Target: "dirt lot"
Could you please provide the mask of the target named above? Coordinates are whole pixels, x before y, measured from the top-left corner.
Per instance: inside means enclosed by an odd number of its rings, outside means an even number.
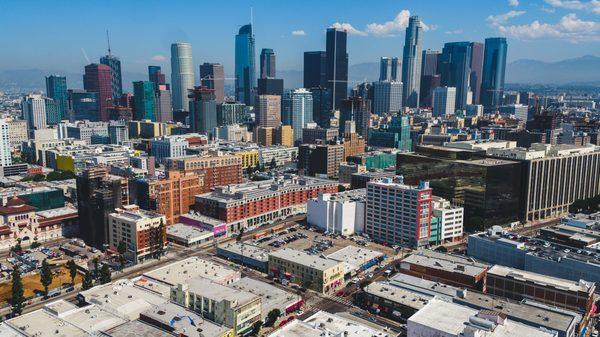
[[[24,296],[27,298],[35,296],[35,290],[43,291],[43,287],[40,282],[40,277],[38,273],[24,277],[23,276]],[[70,278],[68,269],[63,266],[58,268],[53,269],[54,275],[53,281],[49,288],[50,291],[55,288],[60,286],[64,283],[70,283]],[[6,302],[11,296],[11,289],[12,285],[10,281],[6,282],[0,283],[0,303]],[[79,273],[75,279],[75,283],[78,284],[82,282],[82,275]]]

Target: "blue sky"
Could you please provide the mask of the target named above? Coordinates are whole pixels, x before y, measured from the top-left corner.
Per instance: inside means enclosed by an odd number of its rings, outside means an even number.
[[[490,36],[507,36],[509,40],[509,60],[524,58],[552,61],[589,54],[600,56],[600,1],[596,0],[405,0],[356,1],[352,0],[313,0],[291,1],[286,0],[242,1],[167,0],[158,1],[96,0],[76,1],[46,0],[0,0],[0,29],[3,47],[0,58],[0,70],[36,68],[68,72],[80,72],[86,62],[81,53],[83,47],[93,62],[106,52],[105,29],[110,30],[113,53],[121,57],[124,71],[145,72],[147,64],[158,64],[169,70],[169,45],[174,41],[192,42],[195,66],[206,61],[224,63],[227,73],[232,73],[234,36],[240,26],[250,21],[250,7],[253,7],[257,54],[263,46],[275,49],[278,69],[302,69],[302,51],[324,49],[324,30],[335,23],[350,29],[349,44],[350,64],[377,61],[380,56],[401,56],[407,15],[420,15],[428,27],[423,39],[424,48],[441,49],[444,42],[469,40],[478,41]]]

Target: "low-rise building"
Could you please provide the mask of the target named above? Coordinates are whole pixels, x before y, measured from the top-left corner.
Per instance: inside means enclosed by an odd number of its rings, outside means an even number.
[[[261,316],[263,320],[266,320],[269,312],[276,309],[283,314],[288,314],[300,308],[304,302],[301,296],[281,289],[271,284],[247,277],[244,277],[228,286],[232,288],[241,291],[250,293],[261,297]]]
[[[357,233],[361,233],[364,231],[365,217],[366,189],[357,189],[333,194],[325,193],[320,193],[317,198],[309,200],[307,204],[307,221],[310,225],[318,227],[324,231],[348,236]]]
[[[167,241],[175,243],[186,247],[197,246],[207,242],[213,241],[214,237],[214,233],[197,227],[188,225],[181,223],[177,223],[167,227]]]
[[[232,328],[217,324],[203,318],[199,314],[173,303],[163,303],[148,309],[140,314],[140,320],[147,323],[160,328],[175,335],[185,337],[200,337],[204,336],[225,337],[234,337],[235,335]]]
[[[114,213],[109,214],[108,219],[108,231],[109,229],[108,241],[110,248],[116,251],[121,243],[126,244],[125,258],[136,263],[152,257],[156,254],[162,252],[166,246],[166,216],[154,212],[142,210],[136,205],[129,205],[122,208],[117,208]]]
[[[336,261],[308,254],[304,252],[286,248],[284,248],[269,254],[269,274],[279,278],[322,293],[328,293],[339,287],[343,286],[344,274],[345,269],[343,263]]]
[[[358,273],[366,270],[377,264],[381,263],[386,257],[386,255],[378,251],[371,250],[356,246],[350,245],[341,249],[326,256],[326,258],[332,260],[344,263],[345,273],[345,279],[348,279]]]
[[[190,280],[199,277],[205,278],[217,284],[226,285],[241,279],[241,273],[216,263],[196,257],[191,257],[186,259],[172,263],[145,273],[143,274],[142,278],[153,280],[171,287],[181,284],[185,284]]]
[[[366,172],[366,167],[362,165],[359,165],[355,163],[347,162],[341,162],[339,169],[338,180],[340,184],[351,184],[351,178],[352,174],[358,173],[362,173]]]
[[[375,336],[380,337],[392,336],[383,330],[356,320],[338,315],[333,314],[323,311],[319,311],[304,320],[294,320],[285,325],[283,328],[277,330],[268,336],[271,337],[315,337],[332,336],[355,337]]]
[[[249,244],[239,243],[230,243],[223,245],[217,246],[217,254],[222,257],[241,265],[247,266],[265,273],[268,273],[268,257],[269,251],[265,249]]]
[[[438,230],[438,236],[435,240],[429,239],[438,243],[448,243],[462,241],[463,235],[464,207],[461,207],[452,205],[448,200],[434,196],[432,201],[433,211],[433,216],[437,218]]]
[[[236,335],[242,335],[251,330],[253,323],[261,320],[261,297],[247,292],[231,288],[212,282],[208,279],[201,277],[189,280],[184,284],[179,283],[171,289],[171,300],[178,304],[198,313],[203,317],[216,323],[231,327]]]

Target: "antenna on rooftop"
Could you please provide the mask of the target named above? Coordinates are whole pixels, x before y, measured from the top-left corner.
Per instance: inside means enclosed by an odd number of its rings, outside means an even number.
[[[250,23],[253,28],[253,7],[250,7]]]
[[[106,33],[107,41],[108,49],[108,53],[109,57],[111,54],[111,50],[110,43],[109,32],[107,28]]]

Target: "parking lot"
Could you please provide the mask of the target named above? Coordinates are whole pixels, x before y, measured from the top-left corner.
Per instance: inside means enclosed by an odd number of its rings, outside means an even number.
[[[392,256],[396,255],[396,251],[390,247],[388,247],[371,242],[368,238],[356,235],[351,237],[343,237],[340,235],[326,235],[313,229],[298,225],[276,233],[267,235],[256,239],[252,239],[247,242],[269,250],[274,250],[282,248],[289,248],[304,251],[310,254],[317,255],[327,255],[349,245],[363,247],[381,252],[388,256]]]

